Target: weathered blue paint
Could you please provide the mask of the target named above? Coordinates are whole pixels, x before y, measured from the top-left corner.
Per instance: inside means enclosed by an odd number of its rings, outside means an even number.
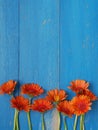
[[[59,87],[68,91],[71,96],[68,96],[70,100],[73,94],[67,87],[70,81],[78,78],[88,80],[91,84],[90,89],[98,96],[98,91],[97,87],[98,85],[97,81],[98,73],[98,63],[97,59],[98,53],[98,47],[97,43],[98,37],[98,29],[97,31],[98,23],[98,7],[97,9],[98,1],[96,0],[92,1],[86,0],[75,0],[77,1],[71,0],[38,0],[0,0],[0,62],[0,84],[10,79],[19,80],[20,84],[32,82],[38,83],[47,90]],[[11,109],[9,103],[9,96],[0,96],[0,118],[2,119],[0,122],[0,129],[5,130],[12,130],[13,126],[13,122],[14,110]],[[98,114],[97,109],[98,107],[98,103],[95,102],[93,106],[93,111],[89,112],[86,116],[86,120],[85,121],[87,130],[91,130],[98,129],[96,121],[98,120]],[[58,116],[53,112],[48,112],[45,117],[47,128],[47,130],[57,130],[55,126],[57,118],[52,116]],[[41,121],[40,114],[36,112],[32,112],[32,121],[34,130],[41,130]],[[20,124],[21,130],[28,130],[28,126],[27,122],[26,113],[22,112],[20,114]],[[68,119],[69,123],[69,130],[71,130],[73,125],[73,117],[72,119]],[[62,123],[61,130],[64,130]],[[53,123],[53,119],[55,119],[54,125]]]
[[[59,65],[59,61],[58,57],[59,53],[59,7],[59,1],[57,0],[38,0],[40,1],[34,0],[20,0],[20,71],[19,78],[21,83],[32,82],[39,83],[46,90],[52,89],[56,87],[58,87],[59,81],[59,77],[58,73],[59,69],[58,70]],[[40,114],[36,112],[32,112],[32,117],[33,129],[36,130],[41,130],[41,119]],[[27,130],[28,128],[26,117],[24,119],[24,114],[21,114],[21,129],[23,129]],[[46,119],[47,130],[53,130],[49,127],[51,127],[51,113],[50,113],[48,114],[47,114],[45,119]]]
[[[18,4],[17,0],[0,0],[0,84],[1,84],[6,81],[10,79],[18,80]],[[10,97],[6,95],[7,96],[0,96],[0,129],[5,130],[12,130],[13,126],[13,119],[14,109],[11,109],[10,106],[9,101]]]
[[[90,88],[97,96],[98,94],[98,84],[97,80],[98,76],[98,9],[97,4],[98,6],[98,1],[96,0],[95,1],[91,0],[83,0],[85,1],[79,0],[75,0],[77,1],[71,0],[62,0],[60,10],[61,8],[60,31],[61,29],[60,37],[61,41],[60,39],[60,87],[62,87],[66,89],[67,91],[67,86],[69,86],[69,82],[72,80],[79,79],[84,79],[90,82],[91,83]],[[96,122],[98,119],[98,102],[97,102],[93,104],[93,110],[89,112],[86,116],[85,122],[87,130],[92,130],[96,129],[98,130],[98,127]],[[73,120],[69,119],[71,121],[67,124],[69,124],[69,130],[72,130]],[[68,90],[69,94],[72,95],[72,92]],[[70,98],[73,96],[69,97]]]

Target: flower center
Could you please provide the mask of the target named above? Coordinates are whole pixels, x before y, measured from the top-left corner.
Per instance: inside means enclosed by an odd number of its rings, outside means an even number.
[[[54,96],[54,99],[57,103],[59,100],[59,96]]]
[[[45,111],[46,107],[45,105],[40,105],[39,108],[40,111],[43,112]]]
[[[78,104],[78,108],[82,111],[86,109],[86,104],[80,103]]]

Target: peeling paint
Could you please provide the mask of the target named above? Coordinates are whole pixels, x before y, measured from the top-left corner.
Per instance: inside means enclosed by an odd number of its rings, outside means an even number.
[[[90,23],[88,23],[87,22],[86,27],[90,27]]]
[[[94,42],[93,44],[92,42],[92,48],[96,47],[95,46]]]
[[[88,10],[89,7],[87,3],[86,7]]]
[[[46,20],[45,21],[44,19],[43,24],[46,24]]]
[[[11,120],[9,123],[10,126],[13,124]]]
[[[86,47],[84,43],[82,46],[84,49]]]
[[[44,25],[52,21],[50,20],[52,19],[45,19],[42,24]]]
[[[89,40],[89,36],[87,36],[86,39],[87,42]]]

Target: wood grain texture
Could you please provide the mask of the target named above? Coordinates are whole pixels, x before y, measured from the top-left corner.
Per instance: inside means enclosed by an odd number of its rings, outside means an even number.
[[[91,0],[92,1],[86,0],[85,1],[79,0],[81,1],[77,0],[76,1],[72,0],[68,1],[69,0],[62,0],[61,3],[61,12],[60,21],[61,27],[60,25],[61,31],[60,38],[61,36],[60,45],[60,87],[64,87],[64,89],[68,90],[67,87],[68,85],[69,87],[69,82],[72,80],[78,79],[82,79],[86,80],[90,82],[90,88],[97,96],[98,94],[98,84],[97,80],[98,74],[98,9],[97,4],[98,6],[98,1],[96,0],[95,1]],[[93,105],[92,110],[86,116],[85,122],[86,128],[88,130],[94,130],[94,129],[98,130],[97,124],[96,122],[98,119],[98,104],[96,101]],[[69,119],[69,130],[72,130],[73,120]],[[68,91],[70,95],[73,95],[71,91]],[[70,99],[73,96],[69,96]],[[64,130],[64,128],[61,129]]]
[[[33,1],[27,0],[20,0],[20,80],[21,84],[22,84],[26,82],[30,82],[39,83],[46,90],[52,89],[56,87],[58,87],[59,83],[59,63],[58,65],[59,59],[58,60],[59,50],[59,2],[58,0],[38,0],[40,1],[32,0]],[[41,119],[40,114],[36,112],[32,112],[32,117],[33,129],[40,130],[41,130]],[[47,130],[52,130],[51,121],[51,116],[52,118],[51,112],[50,112],[45,115],[45,119],[47,128]],[[24,117],[24,114],[21,114],[20,120],[21,122],[21,129],[28,129],[28,127],[26,117]]]
[[[1,84],[6,81],[10,79],[18,80],[18,1],[16,0],[0,0],[0,84]],[[2,96],[1,94],[0,97],[0,120],[1,118],[0,125],[0,129],[5,130],[12,130],[13,126],[13,123],[14,109],[10,108],[10,104],[9,101],[10,97],[6,95]]]

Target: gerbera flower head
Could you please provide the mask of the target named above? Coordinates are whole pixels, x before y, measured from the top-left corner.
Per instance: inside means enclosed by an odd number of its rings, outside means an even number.
[[[74,111],[74,114],[78,115],[79,117],[79,115],[87,113],[90,109],[91,111],[91,104],[90,100],[87,96],[81,95],[79,96],[77,96],[72,99],[71,103],[73,107]]]
[[[18,109],[16,110],[20,111],[24,110],[25,112],[29,112],[30,108],[29,100],[25,98],[22,96],[16,96],[18,97],[13,97],[11,100],[11,105],[12,107]]]
[[[47,111],[52,109],[53,107],[53,106],[50,101],[46,101],[48,100],[41,98],[43,99],[40,99],[34,100],[33,104],[31,105],[31,109],[39,112],[43,113]]]
[[[38,96],[44,92],[44,90],[37,84],[31,83],[33,84],[24,84],[21,88],[21,94],[26,94],[32,97],[37,96]]]
[[[8,80],[10,81],[4,83],[4,84],[1,85],[0,90],[0,94],[12,94],[12,93],[14,90],[16,86],[17,82],[12,80]]]
[[[52,102],[60,103],[58,102],[65,100],[67,96],[66,92],[63,90],[53,89],[55,90],[52,90],[48,91],[46,98],[48,100]]]
[[[57,106],[58,111],[64,114],[65,115],[70,116],[68,117],[72,117],[73,113],[74,115],[74,110],[70,101],[62,101],[64,102],[60,102]]]
[[[81,91],[88,89],[89,83],[84,80],[74,80],[76,81],[72,81],[70,84],[72,85],[68,87],[70,89],[76,93],[76,94],[81,93],[83,92]]]
[[[77,96],[83,95],[88,96],[88,98],[91,100],[89,101],[93,101],[97,100],[97,96],[96,96],[89,90],[83,90],[82,93],[77,94]]]

